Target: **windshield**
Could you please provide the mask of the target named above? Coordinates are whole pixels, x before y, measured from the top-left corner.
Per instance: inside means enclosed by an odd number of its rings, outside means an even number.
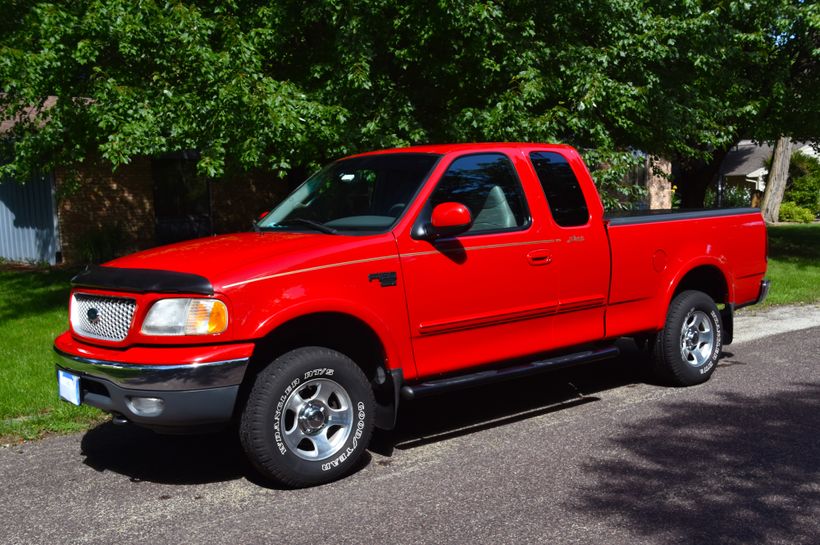
[[[431,154],[411,153],[394,153],[346,159],[332,163],[312,176],[292,193],[259,222],[259,228],[265,230],[311,230],[328,233],[343,231],[366,232],[384,232],[395,223],[409,204],[436,163],[440,156]]]

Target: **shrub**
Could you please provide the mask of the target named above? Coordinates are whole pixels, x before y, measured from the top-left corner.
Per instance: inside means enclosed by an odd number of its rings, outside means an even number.
[[[597,187],[604,207],[607,211],[639,208],[646,195],[646,187],[638,182],[639,173],[644,158],[627,151],[611,151],[600,149],[590,149],[583,152],[584,160],[590,168],[590,172]]]
[[[751,206],[751,195],[750,188],[728,185],[723,190],[722,207],[726,208],[747,207]],[[717,190],[714,186],[710,186],[707,190],[704,201],[705,208],[712,208],[717,206]]]
[[[809,209],[801,207],[795,203],[787,201],[782,203],[779,212],[779,221],[784,222],[788,222],[811,223],[814,219],[814,213]]]
[[[799,206],[810,210],[816,215],[820,215],[820,161],[816,158],[800,153],[794,153],[790,165],[790,180],[784,195],[784,200],[792,202]]]

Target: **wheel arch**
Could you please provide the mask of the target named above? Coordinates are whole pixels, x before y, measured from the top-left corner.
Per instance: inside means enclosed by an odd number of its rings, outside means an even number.
[[[348,357],[362,369],[373,389],[377,404],[377,427],[389,429],[394,426],[399,384],[395,384],[387,363],[393,357],[389,345],[371,324],[358,316],[344,311],[316,311],[290,316],[258,339],[242,383],[236,405],[237,416],[244,405],[257,374],[278,357],[294,349],[307,346],[320,346],[337,351]]]
[[[665,300],[665,305],[658,321],[658,329],[662,328],[671,302],[677,295],[684,291],[691,290],[700,291],[710,296],[716,304],[727,304],[733,300],[733,286],[730,276],[723,263],[718,260],[705,260],[691,263],[684,267],[678,275],[669,285]]]
[[[710,296],[716,303],[728,303],[731,299],[731,295],[730,284],[727,278],[727,274],[718,266],[714,264],[703,264],[692,267],[680,277],[670,295],[669,301],[683,291],[690,290],[694,290],[703,292]]]

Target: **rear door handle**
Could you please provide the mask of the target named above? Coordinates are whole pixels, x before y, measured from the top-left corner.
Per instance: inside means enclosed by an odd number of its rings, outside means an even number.
[[[538,250],[533,250],[527,254],[527,258],[530,264],[534,266],[546,265],[551,263],[552,259],[551,252],[545,249],[540,249]]]

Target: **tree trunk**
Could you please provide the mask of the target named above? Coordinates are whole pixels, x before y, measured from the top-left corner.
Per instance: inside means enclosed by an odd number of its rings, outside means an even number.
[[[680,188],[681,198],[681,208],[703,208],[707,187],[715,180],[721,165],[729,150],[715,150],[707,161],[700,161],[692,162],[684,166],[676,180],[677,184]]]
[[[669,209],[672,207],[671,174],[671,163],[667,160],[660,157],[647,155],[645,159],[645,178],[644,183],[647,190],[647,203],[650,209]]]
[[[764,219],[768,223],[772,223],[777,221],[779,216],[779,211],[788,180],[788,177],[792,146],[791,138],[787,136],[781,136],[776,143],[773,154],[772,162],[761,205],[761,209]]]

